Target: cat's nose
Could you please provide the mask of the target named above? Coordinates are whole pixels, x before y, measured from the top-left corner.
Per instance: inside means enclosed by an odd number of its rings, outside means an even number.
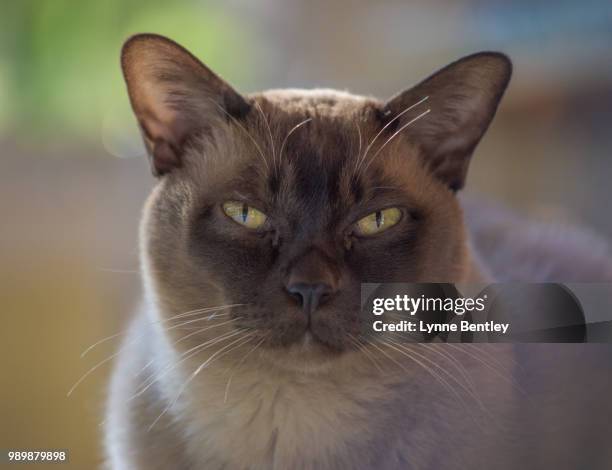
[[[302,308],[305,313],[310,316],[314,311],[327,301],[339,290],[339,271],[331,257],[320,249],[311,248],[292,260],[288,268],[284,282],[285,289],[289,294]]]
[[[318,307],[329,299],[335,290],[329,284],[323,283],[316,283],[314,284],[302,282],[297,282],[287,286],[287,290],[295,300],[299,303],[306,314],[309,315],[313,313]]]

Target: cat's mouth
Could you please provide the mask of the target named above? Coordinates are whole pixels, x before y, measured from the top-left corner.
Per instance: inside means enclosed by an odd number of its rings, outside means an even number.
[[[293,354],[321,357],[327,359],[337,356],[344,350],[343,343],[340,338],[330,336],[327,328],[323,326],[318,328],[311,323],[304,325],[295,325],[291,332],[280,330],[276,330],[271,336],[271,341],[267,344],[276,350],[280,350],[289,351]]]
[[[309,321],[307,325],[303,326],[302,331],[294,336],[293,340],[284,345],[287,347],[309,355],[313,353],[318,356],[324,356],[327,360],[342,353],[345,349],[343,340],[337,335],[332,335],[327,324],[317,324]]]
[[[279,347],[275,347],[268,349],[266,354],[271,363],[283,369],[294,372],[298,371],[302,373],[317,373],[327,369],[334,363],[336,359],[342,355],[342,351],[319,337],[310,330],[306,328],[299,337],[295,337],[291,343],[286,343]]]
[[[336,344],[330,344],[330,342],[316,333],[310,326],[305,330],[303,335],[300,341],[303,346],[307,348],[310,347],[319,347],[328,348],[330,353],[338,352],[339,350]]]
[[[339,318],[337,312],[329,311],[318,312],[313,315],[305,315],[303,311],[293,310],[282,310],[282,313],[275,314],[273,310],[261,308],[254,308],[247,312],[243,311],[235,317],[236,326],[259,330],[266,339],[265,344],[268,348],[279,351],[280,350],[294,349],[304,351],[316,349],[330,356],[334,356],[350,348],[349,333],[354,323],[346,322]]]

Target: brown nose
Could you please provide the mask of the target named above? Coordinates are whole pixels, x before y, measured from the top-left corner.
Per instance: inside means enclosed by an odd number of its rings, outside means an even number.
[[[302,308],[304,312],[308,315],[312,314],[318,307],[326,302],[337,292],[338,286],[338,278],[337,269],[332,261],[323,253],[317,250],[311,250],[298,258],[293,262],[288,274],[285,286],[287,291],[291,296]]]

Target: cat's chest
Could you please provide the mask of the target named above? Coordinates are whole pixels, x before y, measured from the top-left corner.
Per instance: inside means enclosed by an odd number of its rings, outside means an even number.
[[[201,455],[200,460],[214,455],[232,468],[297,468],[306,461],[313,462],[313,467],[323,468],[354,457],[348,454],[350,450],[361,447],[359,443],[371,434],[377,402],[384,403],[376,390],[370,391],[370,396],[364,396],[330,383],[305,380],[297,382],[276,377],[247,377],[232,380],[230,389],[218,380],[202,381],[192,392],[188,406],[184,411],[183,418],[189,422],[188,429],[192,450]]]

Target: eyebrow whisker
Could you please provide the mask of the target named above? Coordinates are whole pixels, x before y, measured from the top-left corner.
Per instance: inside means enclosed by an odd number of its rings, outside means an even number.
[[[279,159],[278,167],[280,170],[280,166],[282,159],[283,152],[287,141],[291,134],[303,125],[313,120],[311,119],[313,118],[307,118],[293,127],[287,134],[282,143],[281,148],[280,146]]]
[[[429,99],[429,96],[425,96],[425,97],[413,104],[408,107],[399,113],[382,128],[375,136],[370,142],[366,148],[364,153],[355,166],[354,175],[359,173],[361,166],[365,160],[368,153],[371,148],[376,141],[383,132],[397,120],[406,113],[424,102]]]
[[[276,166],[276,157],[275,150],[274,141],[270,125],[268,120],[259,103],[255,101],[255,105],[260,113],[267,128],[269,136],[271,149],[272,150],[273,164],[273,168],[277,167]]]
[[[363,169],[365,173],[370,165],[376,158],[388,143],[391,141],[404,130],[417,121],[432,111],[428,109],[422,113],[405,124],[390,137],[384,143],[377,151],[372,158],[371,158]]]

